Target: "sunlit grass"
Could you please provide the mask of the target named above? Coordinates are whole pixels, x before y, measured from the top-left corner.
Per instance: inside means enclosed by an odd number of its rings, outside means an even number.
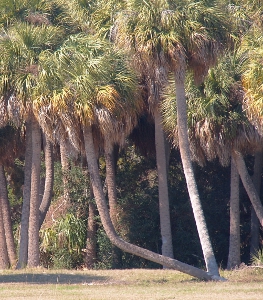
[[[226,282],[203,282],[181,273],[171,270],[148,270],[142,269],[120,270],[84,270],[80,271],[58,270],[51,270],[40,269],[17,271],[8,270],[0,272],[0,299],[16,300],[27,299],[70,300],[74,299],[104,300],[108,299],[121,300],[148,299],[152,300],[171,299],[195,300],[212,299],[224,300],[225,299],[248,299],[246,300],[261,299],[263,292],[263,270],[259,268],[250,268],[246,267],[235,271],[221,271],[221,275],[229,280]]]

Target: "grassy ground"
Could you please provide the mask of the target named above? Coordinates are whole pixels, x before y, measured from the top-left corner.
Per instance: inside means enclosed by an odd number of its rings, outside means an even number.
[[[44,300],[104,300],[108,299],[117,300],[169,300],[167,299],[200,300],[213,299],[220,300],[263,299],[263,269],[257,269],[243,268],[245,269],[229,272],[220,272],[228,281],[226,282],[204,282],[194,279],[189,276],[170,270],[145,270],[141,269],[125,270],[111,270],[63,271],[59,270],[55,271],[48,271],[43,269],[20,271],[3,271],[0,275],[0,299],[19,300],[25,299]]]

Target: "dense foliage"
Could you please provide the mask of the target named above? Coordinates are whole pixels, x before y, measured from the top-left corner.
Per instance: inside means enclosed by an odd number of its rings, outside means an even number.
[[[175,259],[202,269],[206,266],[196,218],[193,212],[189,185],[180,154],[180,118],[177,91],[183,86],[187,107],[188,139],[196,182],[216,261],[223,268],[228,267],[231,214],[231,176],[230,163],[238,152],[245,160],[250,179],[256,171],[256,153],[262,153],[262,92],[263,88],[262,37],[263,24],[262,1],[177,1],[153,0],[107,1],[55,0],[13,1],[5,0],[0,3],[0,167],[5,169],[4,178],[0,180],[0,237],[0,269],[13,263],[10,252],[18,254],[18,267],[26,267],[29,252],[40,248],[40,256],[30,262],[31,266],[42,265],[48,268],[159,268],[155,262],[116,249],[101,213],[97,211],[100,186],[107,201],[112,230],[123,240],[161,254],[164,242],[160,209],[165,205],[159,192],[162,175],[157,155],[158,145],[157,130],[160,126],[163,137],[163,155],[166,161],[167,188],[169,192],[169,213],[171,220],[172,246]],[[254,181],[252,197],[243,178],[239,188],[240,244],[240,260],[246,264],[257,261],[255,256],[262,246],[261,232],[263,221],[261,211],[256,211],[259,221],[252,220],[254,198],[260,201],[260,188],[255,192],[256,180],[261,181],[262,164],[260,174]],[[97,179],[92,159],[98,162],[100,183]],[[15,242],[11,247],[8,229],[11,225]],[[256,236],[256,246],[251,250],[252,236]],[[28,245],[22,245],[22,240],[29,239]],[[52,145],[48,162],[48,145]],[[43,224],[38,220],[46,218]],[[21,254],[23,246],[26,254]]]

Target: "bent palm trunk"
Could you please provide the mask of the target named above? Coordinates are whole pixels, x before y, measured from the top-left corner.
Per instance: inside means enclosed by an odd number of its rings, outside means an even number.
[[[263,207],[262,205],[257,191],[247,170],[247,168],[245,164],[245,162],[241,153],[237,151],[233,151],[232,153],[232,157],[234,157],[235,164],[238,171],[243,184],[246,191],[255,211],[261,225],[263,226]]]
[[[209,274],[219,276],[218,268],[212,247],[209,236],[199,195],[197,188],[192,164],[191,159],[189,142],[188,138],[187,115],[187,108],[185,94],[184,76],[185,75],[181,74],[181,78],[175,78],[176,91],[177,111],[178,136],[179,140],[179,147],[185,176],[188,190],[196,224],[206,265],[207,270]]]
[[[206,280],[218,280],[223,279],[217,276],[213,276],[210,274],[202,270],[186,264],[179,261],[153,252],[148,250],[129,243],[120,238],[117,234],[115,230],[111,221],[100,177],[99,170],[95,154],[94,145],[91,127],[86,125],[83,129],[85,148],[90,176],[94,194],[100,217],[104,228],[107,235],[112,243],[124,251],[141,257],[160,264],[169,268],[171,268],[201,279]]]
[[[109,211],[111,220],[115,229],[117,233],[118,231],[118,217],[117,219],[118,211],[117,199],[116,178],[116,162],[115,164],[116,159],[114,159],[114,147],[110,141],[110,137],[105,137],[104,141],[104,145],[106,168],[106,179],[108,195],[109,205]],[[112,267],[116,269],[121,268],[122,264],[122,254],[120,250],[120,249],[113,245],[112,250]]]
[[[39,210],[40,214],[39,224],[39,228],[41,227],[43,222],[45,218],[51,202],[53,189],[54,179],[54,166],[53,147],[51,141],[46,138],[45,136],[45,143],[44,147],[45,157],[45,170],[46,168],[45,177],[45,185],[43,197],[40,206]]]
[[[258,252],[259,248],[259,221],[256,214],[255,210],[252,205],[251,210],[251,232],[250,253],[250,258],[252,258]],[[259,196],[260,194],[261,180],[262,167],[263,163],[263,155],[262,151],[260,151],[255,153],[254,168],[254,173],[252,179],[253,182],[258,193]]]

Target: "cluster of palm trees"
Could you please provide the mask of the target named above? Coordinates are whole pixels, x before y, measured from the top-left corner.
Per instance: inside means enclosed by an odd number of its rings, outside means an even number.
[[[262,93],[262,18],[260,1],[234,1],[233,5],[224,1],[112,0],[105,3],[101,1],[61,0],[5,0],[0,3],[0,79],[1,134],[5,137],[2,148],[8,143],[14,153],[3,152],[1,163],[0,258],[0,267],[4,268],[11,264],[18,268],[39,266],[39,231],[51,202],[53,185],[53,146],[58,144],[60,148],[61,163],[64,171],[64,200],[69,197],[66,174],[70,152],[78,152],[86,158],[94,197],[104,229],[112,244],[123,250],[196,277],[208,280],[221,280],[209,236],[194,175],[192,159],[202,164],[217,157],[223,165],[231,164],[230,234],[229,269],[240,264],[239,235],[239,174],[254,208],[254,212],[263,226],[263,210],[256,188],[247,172],[243,157],[247,153],[261,153],[262,115],[261,111]],[[117,201],[116,191],[114,154],[115,146],[124,147],[128,136],[137,124],[140,117],[146,114],[150,115],[155,125],[155,142],[158,176],[160,223],[162,242],[162,255],[150,251],[124,241],[117,233],[116,205]],[[191,266],[174,259],[170,221],[167,175],[168,156],[171,145],[179,148],[191,203],[206,265],[206,271]],[[17,260],[7,199],[4,166],[9,163],[8,155],[13,158],[22,153],[25,157],[23,200],[18,258]],[[106,167],[107,201],[100,176],[98,161],[100,155],[105,155]],[[40,197],[41,152],[43,148],[45,159],[45,193]],[[20,142],[25,135],[25,143]]]

